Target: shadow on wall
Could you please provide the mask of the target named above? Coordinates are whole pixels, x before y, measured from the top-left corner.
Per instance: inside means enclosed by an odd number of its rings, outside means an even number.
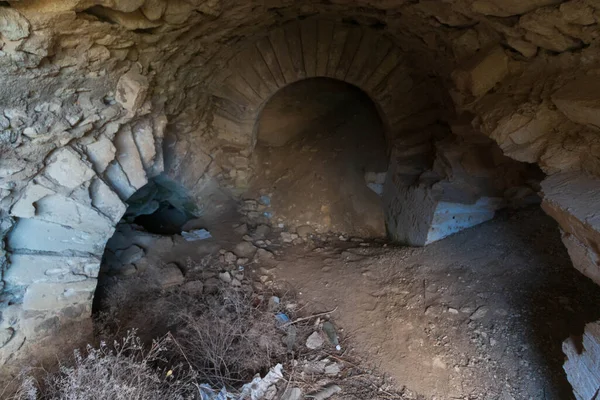
[[[540,226],[524,226],[512,223],[506,226],[512,227],[515,240],[521,240],[530,244],[529,259],[515,260],[514,265],[527,262],[529,267],[512,273],[520,279],[514,284],[521,290],[516,290],[513,298],[514,306],[522,308],[524,315],[518,316],[524,320],[528,327],[526,334],[533,347],[534,355],[543,361],[538,364],[546,366],[546,371],[551,375],[554,388],[544,389],[539,398],[554,398],[548,395],[554,391],[558,392],[561,399],[573,399],[573,391],[567,379],[563,366],[565,355],[562,350],[562,342],[571,337],[583,334],[585,324],[600,319],[600,310],[597,306],[600,296],[597,285],[591,280],[572,267],[572,262],[560,239],[560,231],[555,221],[545,217]],[[527,349],[507,349],[519,353]]]
[[[331,78],[309,78],[291,84],[281,89],[267,101],[261,113],[257,123],[257,135],[258,145],[276,147],[282,146],[303,136],[330,131],[341,125],[354,115],[361,112],[373,112],[377,107],[365,92],[353,85]],[[379,142],[381,134],[384,133],[381,120],[373,125],[372,129],[364,133]]]
[[[202,206],[198,204],[188,195],[186,190],[178,184],[163,175],[159,175],[151,180],[127,200],[128,208],[122,220],[129,223],[135,223],[144,227],[148,232],[160,234],[175,234],[181,232],[181,227],[190,219],[201,216],[203,212]]]

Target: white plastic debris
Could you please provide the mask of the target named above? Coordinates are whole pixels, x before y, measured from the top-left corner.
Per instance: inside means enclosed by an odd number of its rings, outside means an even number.
[[[198,230],[193,230],[188,232],[186,231],[182,231],[181,234],[183,238],[187,241],[195,241],[204,240],[212,237],[212,236],[208,230],[204,229],[196,229]]]
[[[265,396],[271,386],[274,385],[283,378],[282,369],[282,364],[277,364],[276,366],[272,367],[264,378],[260,378],[260,375],[255,376],[253,380],[242,387],[240,398],[244,399],[259,400]]]
[[[200,384],[198,388],[200,396],[200,400],[227,400],[237,398],[232,394],[227,392],[226,388],[223,388],[219,391],[212,388],[207,384]]]

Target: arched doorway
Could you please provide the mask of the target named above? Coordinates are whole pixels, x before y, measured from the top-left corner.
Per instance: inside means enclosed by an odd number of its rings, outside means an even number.
[[[257,145],[255,149],[256,174],[251,185],[250,193],[258,192],[269,197],[276,222],[295,226],[309,226],[316,231],[325,232],[330,231],[365,236],[385,236],[384,217],[380,198],[388,162],[386,141],[384,127],[376,106],[366,94],[354,86],[332,78],[310,78],[293,83],[280,90],[266,102],[256,123]]]

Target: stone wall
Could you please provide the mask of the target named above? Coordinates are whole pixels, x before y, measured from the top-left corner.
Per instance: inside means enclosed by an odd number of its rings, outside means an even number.
[[[492,139],[510,159],[537,164],[549,176],[544,185],[545,209],[561,223],[567,247],[576,265],[590,277],[600,276],[598,224],[594,224],[600,175],[600,153],[597,78],[600,65],[597,39],[600,5],[594,0],[525,0],[393,1],[345,0],[328,1],[142,0],[15,0],[0,3],[0,209],[2,316],[0,320],[0,363],[39,334],[46,335],[62,321],[88,317],[100,253],[125,209],[125,200],[154,176],[163,172],[201,205],[210,203],[209,192],[242,191],[253,172],[249,159],[256,140],[255,122],[263,106],[279,88],[307,77],[324,76],[342,80],[363,89],[380,108],[394,152],[391,177],[403,188],[390,200],[420,198],[420,191],[444,186],[443,195],[436,195],[416,241],[423,244],[449,233],[470,223],[448,223],[447,215],[478,215],[476,222],[488,218],[497,200],[532,191],[520,181],[506,183],[507,170],[491,190],[488,182],[509,163],[471,168],[482,148],[492,149],[486,140]],[[431,126],[450,127],[456,138],[429,138]],[[476,189],[468,202],[450,195],[464,192],[463,184]],[[410,207],[398,220],[418,214]]]

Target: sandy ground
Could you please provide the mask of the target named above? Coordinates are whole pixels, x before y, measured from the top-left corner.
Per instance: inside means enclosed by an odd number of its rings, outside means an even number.
[[[574,269],[560,240],[557,224],[537,208],[505,212],[492,221],[465,231],[423,248],[396,247],[381,240],[371,241],[334,235],[317,235],[304,241],[296,238],[295,243],[285,243],[276,229],[260,244],[277,255],[266,271],[260,262],[248,264],[246,270],[257,281],[293,288],[306,315],[336,309],[331,315],[341,333],[343,350],[338,356],[360,361],[362,366],[375,366],[381,374],[391,377],[398,390],[406,389],[426,399],[571,399],[571,390],[562,369],[561,343],[571,334],[580,334],[585,323],[600,318],[600,289]],[[198,242],[187,242],[179,236],[165,236],[147,245],[147,258],[153,265],[175,261],[184,271],[188,259],[201,262],[218,256],[221,249],[229,250],[242,240],[242,235],[232,231],[239,222],[239,216],[231,215],[229,220],[208,221],[203,225],[211,229],[214,238]],[[163,252],[160,243],[168,244]]]
[[[504,215],[493,221],[458,234],[424,248],[397,248],[374,245],[363,247],[347,242],[318,244],[288,248],[276,270],[275,276],[292,284],[315,312],[337,308],[334,317],[344,331],[346,347],[394,378],[396,383],[429,398],[446,399],[570,399],[570,388],[562,370],[561,342],[571,334],[581,333],[585,322],[600,318],[600,289],[574,269],[560,240],[556,224],[538,209]]]

